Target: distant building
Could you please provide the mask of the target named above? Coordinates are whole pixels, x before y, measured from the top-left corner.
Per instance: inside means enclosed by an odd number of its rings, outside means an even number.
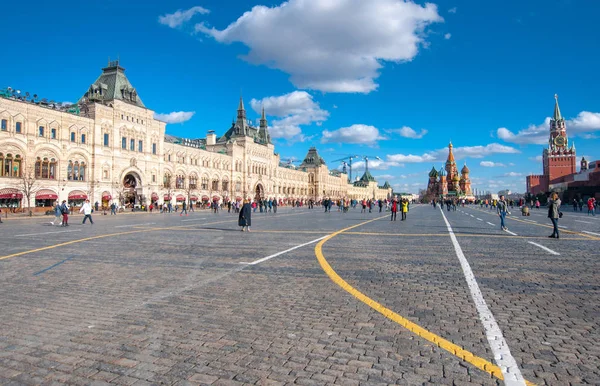
[[[42,211],[57,200],[67,200],[73,205],[80,205],[86,198],[103,206],[113,203],[126,206],[187,202],[194,203],[272,198],[284,201],[354,198],[388,199],[393,189],[387,183],[380,186],[368,172],[357,183],[349,184],[346,174],[329,170],[315,148],[310,148],[302,164],[297,168],[282,162],[272,143],[264,108],[257,128],[248,121],[242,97],[238,104],[236,118],[221,137],[211,129],[205,138],[181,138],[166,134],[166,123],[154,118],[154,112],[145,106],[117,60],[108,64],[97,79],[87,89],[76,105],[63,107],[56,103],[10,89],[0,90],[0,207],[21,207],[28,205],[23,185],[23,177],[31,176],[36,182],[35,192],[30,192],[31,205]]]
[[[548,145],[543,151],[542,157],[543,161],[543,174],[526,176],[526,183],[527,193],[534,195],[555,191],[564,193],[562,199],[570,199],[574,197],[593,196],[600,192],[600,171],[597,167],[599,161],[589,162],[582,157],[579,174],[576,170],[576,150],[573,142],[570,147],[565,121],[561,114],[558,102],[558,96],[555,94],[555,105],[553,117],[550,122]]]
[[[447,160],[445,164],[445,169],[441,168],[438,172],[434,166],[429,174],[429,178],[427,190],[427,195],[431,197],[448,196],[473,198],[472,194],[471,183],[469,176],[470,171],[466,164],[463,167],[459,175],[454,156],[452,142],[449,145],[449,152]]]

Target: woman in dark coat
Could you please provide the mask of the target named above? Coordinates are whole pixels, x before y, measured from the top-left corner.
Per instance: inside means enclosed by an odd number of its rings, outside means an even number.
[[[251,205],[247,199],[245,199],[242,207],[239,214],[238,225],[242,227],[242,232],[246,230],[249,232],[250,231],[249,227],[251,226],[251,214],[252,210]]]

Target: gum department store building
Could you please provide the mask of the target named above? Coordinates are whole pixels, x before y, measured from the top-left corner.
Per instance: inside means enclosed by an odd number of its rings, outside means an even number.
[[[275,198],[284,202],[293,200],[318,201],[326,197],[360,199],[366,198],[385,199],[391,196],[392,190],[387,182],[380,187],[367,170],[359,181],[349,184],[347,174],[329,170],[315,148],[310,149],[301,165],[295,167],[282,163],[272,144],[263,108],[259,127],[253,127],[247,119],[243,101],[240,97],[236,120],[221,137],[209,130],[206,138],[198,139],[179,138],[166,134],[166,123],[154,119],[154,112],[146,107],[125,75],[125,69],[116,62],[110,62],[76,105],[65,107],[9,89],[0,93],[0,207],[28,207],[26,190],[30,191],[31,206],[42,210],[52,205],[55,200],[67,200],[77,207],[86,199],[105,207],[112,203],[131,205],[188,201],[194,204],[216,200],[222,202],[252,198]],[[34,189],[27,189],[24,182],[33,180]]]

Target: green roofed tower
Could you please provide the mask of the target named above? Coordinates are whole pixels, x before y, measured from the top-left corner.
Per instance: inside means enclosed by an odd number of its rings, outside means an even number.
[[[136,90],[130,83],[125,74],[125,68],[121,67],[118,60],[116,61],[109,61],[108,66],[102,69],[102,73],[95,82],[90,85],[89,89],[79,101],[79,103],[85,102],[85,99],[102,103],[107,103],[115,100],[119,100],[144,108],[145,106],[139,97]]]

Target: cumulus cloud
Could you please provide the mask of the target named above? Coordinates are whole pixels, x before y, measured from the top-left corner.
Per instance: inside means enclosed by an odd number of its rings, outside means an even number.
[[[388,132],[394,134],[398,134],[403,137],[408,138],[415,139],[419,139],[426,135],[428,131],[424,129],[421,129],[419,133],[418,133],[413,129],[407,126],[404,126],[403,128],[397,129],[388,130]]]
[[[543,160],[543,156],[539,155],[535,157],[530,157],[529,160],[537,162],[542,162]]]
[[[160,121],[166,122],[167,124],[171,124],[182,123],[187,121],[191,119],[195,113],[194,111],[190,112],[181,111],[177,112],[172,112],[167,114],[163,114],[155,113],[154,118]]]
[[[457,7],[452,7],[454,8],[450,8],[448,11],[448,13],[455,14],[457,11]]]
[[[260,114],[264,106],[265,115],[278,117],[270,122],[269,130],[272,138],[282,138],[291,141],[304,141],[306,138],[302,132],[301,126],[315,123],[319,125],[328,118],[329,112],[320,108],[319,104],[313,100],[313,96],[304,91],[295,91],[290,93],[279,96],[272,96],[259,99],[253,99],[249,102],[253,110]]]
[[[504,167],[507,166],[501,163],[497,163],[490,161],[482,161],[481,163],[480,161],[480,166],[485,167]]]
[[[178,10],[171,14],[167,14],[159,16],[158,20],[160,24],[166,25],[172,28],[177,28],[181,26],[185,23],[191,20],[191,18],[197,14],[207,14],[211,11],[200,6],[195,6],[186,10]]]
[[[508,129],[503,127],[497,129],[497,137],[507,142],[519,144],[546,144],[549,137],[550,124],[551,118],[547,117],[541,125],[531,125],[527,128],[514,133]],[[574,118],[566,120],[567,133],[571,136],[579,136],[585,138],[589,138],[594,136],[593,132],[600,131],[600,113],[595,113],[586,111],[582,111]]]
[[[520,151],[512,147],[503,145],[497,143],[493,143],[485,146],[478,146],[456,147],[452,149],[456,160],[467,158],[480,158],[494,154],[516,154]],[[442,148],[437,150],[419,155],[414,155],[410,154],[406,155],[402,154],[387,155],[387,160],[396,162],[407,163],[440,162],[446,161],[448,154],[448,148]]]
[[[298,87],[330,92],[369,93],[378,87],[375,81],[385,62],[400,63],[410,61],[417,55],[421,46],[427,45],[425,29],[433,23],[444,22],[435,4],[427,3],[423,6],[410,1],[384,0],[343,0],[329,1],[307,0],[289,0],[276,7],[256,6],[222,30],[210,27],[205,23],[196,24],[195,30],[225,44],[240,42],[249,48],[249,53],[241,58],[248,62],[280,70],[290,75],[291,82]]]
[[[326,130],[323,131],[322,136],[321,143],[336,143],[359,144],[372,146],[376,145],[379,140],[385,139],[385,137],[381,136],[379,130],[373,126],[361,124],[355,124],[351,126],[332,131]]]
[[[522,176],[522,173],[513,172],[509,172],[504,174],[503,173],[503,177],[518,177]]]
[[[400,163],[391,161],[387,161],[380,159],[369,159],[369,170],[387,170],[391,167],[402,167],[405,165]],[[352,168],[357,171],[364,170],[366,165],[364,161],[353,162]]]
[[[451,33],[447,33],[444,35],[444,39],[449,40],[451,37],[452,36]]]

